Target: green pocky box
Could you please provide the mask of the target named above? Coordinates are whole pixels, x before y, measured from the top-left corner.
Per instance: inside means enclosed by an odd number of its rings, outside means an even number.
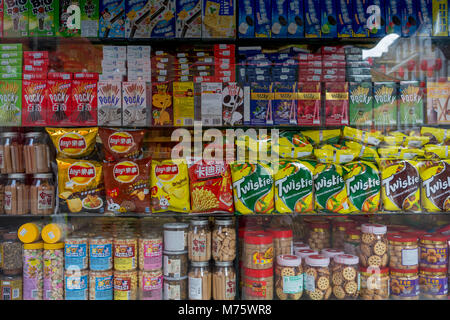
[[[371,82],[365,82],[361,83],[350,83],[349,86],[350,99],[349,103],[350,125],[354,126],[363,125],[372,125],[373,121],[373,90]]]
[[[3,15],[3,37],[26,37],[30,34],[28,32],[29,26],[29,5],[28,0],[4,0]]]
[[[81,37],[98,37],[99,15],[99,0],[81,0]]]
[[[397,86],[395,82],[375,82],[373,90],[374,90],[374,124],[377,126],[393,126],[397,124]]]
[[[22,80],[0,80],[0,126],[20,126],[21,124],[22,93]]]
[[[57,0],[29,0],[29,36],[55,36],[56,33],[55,18],[57,15],[57,8],[58,10]]]
[[[418,81],[400,81],[399,96],[399,103],[400,125],[422,125],[424,121],[424,111],[423,90],[421,90],[420,86]]]

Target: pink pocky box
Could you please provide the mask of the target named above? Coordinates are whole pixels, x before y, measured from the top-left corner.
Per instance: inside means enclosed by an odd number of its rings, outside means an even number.
[[[46,94],[47,80],[22,80],[22,126],[43,126],[47,125],[47,107]]]
[[[97,92],[98,102],[98,126],[122,126],[122,91],[121,82],[115,81],[99,81],[97,86],[98,94]]]
[[[147,126],[147,117],[148,112],[147,103],[151,100],[149,99],[150,89],[145,82],[139,81],[131,81],[127,82],[122,82],[122,104],[123,126]]]

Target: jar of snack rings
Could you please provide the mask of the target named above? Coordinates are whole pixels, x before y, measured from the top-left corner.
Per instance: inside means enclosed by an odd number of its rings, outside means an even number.
[[[202,220],[193,220],[190,225],[188,233],[188,250],[189,260],[195,262],[202,262],[209,261],[211,257],[211,232],[209,226],[209,221],[206,219]]]
[[[236,233],[232,219],[215,219],[214,228],[212,234],[212,256],[215,261],[224,262],[233,261],[236,256]]]
[[[209,262],[191,262],[191,268],[188,275],[188,294],[189,300],[211,300],[212,278],[212,274],[209,268]]]
[[[89,271],[89,300],[113,300],[113,287],[114,283],[113,272],[111,269],[106,271]]]
[[[338,255],[344,254],[345,252],[341,250],[328,248],[327,248],[320,250],[320,254],[325,256],[329,258],[330,260],[330,269],[332,269],[334,265],[334,260],[333,258]]]
[[[0,134],[0,158],[1,156],[0,170],[2,174],[21,173],[25,171],[24,164],[23,144],[23,140],[21,134],[17,132],[4,132]]]
[[[281,300],[299,300],[303,293],[303,286],[304,282],[303,277],[303,271],[301,263],[302,259],[300,257],[292,255],[277,255],[277,261],[275,271],[275,290],[277,297]]]
[[[181,251],[188,250],[188,232],[189,224],[185,223],[168,223],[163,225],[164,231],[164,250],[169,251]]]
[[[364,300],[381,300],[388,299],[390,290],[389,285],[390,278],[389,275],[389,268],[367,267],[360,267],[360,297]]]
[[[2,254],[1,259],[3,274],[8,275],[18,275],[22,273],[23,269],[23,263],[22,259],[23,251],[23,245],[18,239],[16,232],[9,232],[4,234],[3,235],[3,239],[0,245]]]
[[[250,269],[265,269],[272,268],[273,266],[274,249],[273,246],[273,239],[271,234],[267,232],[250,232],[245,234],[244,240],[243,257],[243,266]]]
[[[292,229],[272,229],[268,231],[272,234],[273,239],[274,251],[274,256],[283,255],[292,255],[293,253],[293,233]]]
[[[89,239],[89,265],[91,271],[107,271],[113,269],[113,237],[109,236],[105,234],[100,234],[96,236]]]
[[[340,220],[332,222],[332,246],[333,248],[343,250],[344,248],[344,244],[346,237],[346,231],[350,229],[354,226],[354,222],[352,220],[344,219],[345,220]]]
[[[330,259],[323,255],[310,255],[306,257],[305,280],[305,289],[308,296],[311,300],[328,300],[331,295],[332,291],[330,277],[330,272],[329,267]]]
[[[419,261],[418,238],[416,237],[404,234],[388,235],[389,247],[389,268],[394,269],[406,270],[408,269],[413,270],[418,269],[419,265]]]
[[[448,262],[448,249],[447,240],[446,236],[438,234],[425,234],[420,238],[419,245],[419,260],[420,268],[433,268],[438,269],[447,268]]]
[[[22,292],[23,284],[22,277],[21,275],[13,276],[7,276],[5,275],[0,277],[0,300],[22,300]]]
[[[347,231],[346,229],[346,234],[344,244],[344,252],[347,254],[359,256],[360,254],[361,233],[361,231],[357,229],[348,229]]]
[[[30,213],[30,208],[29,185],[27,185],[25,180],[26,178],[25,174],[19,173],[15,173],[13,174],[8,174],[8,176],[5,188],[4,199],[4,206],[5,214],[10,215],[24,215]]]
[[[273,300],[273,289],[274,285],[273,268],[271,267],[267,269],[252,269],[243,267],[243,278],[242,299],[247,300]]]
[[[187,251],[177,251],[173,252],[165,251],[163,253],[164,266],[163,271],[164,269],[164,277],[174,278],[178,278],[187,276],[188,270],[188,258]]]
[[[138,283],[137,276],[137,271],[114,271],[114,300],[137,300]]]
[[[420,291],[419,290],[419,282],[418,269],[395,269],[390,268],[390,294],[393,299],[400,300],[418,300]]]
[[[188,294],[188,276],[183,276],[185,277],[176,278],[164,277],[163,282],[164,280],[164,291],[163,289],[164,296],[164,300],[187,300]]]
[[[127,233],[116,236],[118,237],[114,239],[114,269],[117,271],[133,271],[137,269],[137,255],[138,251],[137,240],[136,236],[133,234]]]
[[[234,300],[236,295],[236,273],[233,266],[233,261],[226,262],[216,261],[213,276],[213,283],[212,287],[213,291],[213,300]]]
[[[308,243],[311,249],[319,251],[325,248],[330,248],[330,226],[328,222],[312,222],[308,224],[309,231],[308,234]]]
[[[89,262],[88,257],[89,255],[88,238],[80,234],[75,236],[75,234],[65,240],[65,270],[73,269],[84,270],[88,269],[88,264]]]
[[[333,294],[337,299],[342,300],[353,300],[357,298],[359,293],[360,286],[359,263],[359,259],[357,256],[344,254],[340,254],[333,257],[334,262],[334,266],[332,269],[332,274],[331,278]]]
[[[385,268],[388,264],[388,242],[386,234],[387,230],[386,225],[374,224],[363,224],[361,227],[361,234],[360,255],[359,255],[361,266],[366,267],[373,266],[371,267]]]
[[[162,300],[163,294],[162,296],[163,280],[163,275],[161,270],[145,271],[140,270],[138,275],[139,277],[139,296],[140,300]]]
[[[23,300],[42,300],[43,296],[43,242],[35,242],[37,243],[23,244]]]
[[[49,215],[53,214],[54,210],[55,202],[55,188],[52,173],[37,173],[33,175],[33,180],[30,189],[29,193],[30,197],[30,213],[36,215]]]
[[[65,300],[89,300],[89,270],[66,270],[64,275],[65,281]]]
[[[64,300],[64,243],[60,243],[50,244],[44,243],[43,259],[44,277],[43,289],[44,291],[44,300]]]
[[[139,252],[139,269],[145,271],[160,269],[162,268],[163,244],[163,239],[160,233],[155,231],[151,231],[141,235],[138,240]],[[162,282],[161,285],[162,288]]]
[[[443,299],[443,300],[447,299],[448,291],[448,286],[447,269],[445,268],[438,269],[434,268],[421,268],[419,274],[419,279],[420,291],[422,298],[427,299]]]

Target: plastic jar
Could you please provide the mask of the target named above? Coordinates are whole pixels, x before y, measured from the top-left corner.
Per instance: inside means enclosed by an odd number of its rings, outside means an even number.
[[[188,278],[189,277],[185,276],[184,277],[176,278],[164,277],[164,291],[163,289],[164,296],[164,300],[187,300],[188,294]]]
[[[23,247],[23,298],[25,300],[43,300],[43,242],[36,242],[38,243],[24,244]]]
[[[114,264],[114,269],[117,271],[133,271],[137,269],[137,258],[138,250],[137,239],[135,235],[131,234],[123,234],[118,236],[113,240]]]
[[[294,255],[296,251],[306,249],[310,249],[309,245],[301,241],[298,241],[293,243],[293,247]]]
[[[272,267],[265,269],[251,269],[243,267],[243,277],[242,300],[272,300],[273,298],[274,279],[273,274],[273,269]]]
[[[55,202],[55,188],[52,173],[38,173],[33,175],[33,181],[30,187],[30,213],[37,215],[49,215],[53,214],[54,210]]]
[[[236,233],[232,219],[215,219],[214,227],[212,233],[212,256],[215,261],[226,262],[235,260],[236,254]]]
[[[413,236],[400,234],[396,234],[392,235],[388,235],[389,247],[389,267],[392,269],[409,270],[413,270],[418,269],[419,265],[419,257],[418,242],[418,238]]]
[[[333,262],[334,266],[332,269],[332,274],[331,279],[333,294],[337,299],[342,300],[353,300],[357,298],[359,293],[360,287],[359,263],[359,259],[357,256],[344,254],[340,254],[333,257]]]
[[[18,275],[22,274],[23,264],[22,258],[23,252],[23,245],[18,239],[16,232],[10,232],[4,234],[1,244],[3,258],[2,261],[3,270],[3,274],[8,275]]]
[[[234,269],[233,262],[226,262],[216,261],[214,270],[212,283],[213,295],[213,300],[234,300],[236,295],[236,273]]]
[[[330,248],[330,224],[327,222],[312,222],[308,224],[308,244],[312,250],[316,250],[319,251],[325,248]]]
[[[26,178],[25,174],[19,173],[12,174],[8,174],[7,180],[5,188],[4,205],[5,214],[10,215],[24,215],[30,213],[30,206],[29,187],[30,186],[26,185],[25,178]]]
[[[299,300],[303,293],[303,286],[304,282],[303,275],[303,269],[301,264],[302,260],[300,257],[292,255],[277,255],[277,261],[275,271],[275,290],[277,297],[281,300]]]
[[[107,271],[89,271],[89,300],[113,300],[113,288],[114,282],[113,273],[112,269]]]
[[[420,292],[419,286],[419,282],[418,269],[390,269],[390,294],[393,299],[400,300],[418,300]]]
[[[360,292],[360,297],[364,300],[381,300],[388,299],[390,290],[389,285],[390,278],[389,275],[389,268],[365,267],[360,267],[360,277],[361,281]]]
[[[348,229],[347,231],[346,229],[346,234],[344,244],[344,252],[347,254],[359,256],[360,254],[361,233],[361,231],[356,229]]]
[[[310,255],[306,257],[305,280],[305,289],[308,296],[311,300],[328,300],[331,295],[332,291],[331,285],[330,272],[329,267],[330,259],[323,255]]]
[[[438,269],[434,268],[421,268],[419,273],[419,277],[420,291],[422,297],[426,299],[447,299],[448,291],[448,286],[447,269],[445,268]]]
[[[190,261],[201,262],[209,261],[211,258],[211,233],[208,220],[193,220],[190,225],[188,233],[188,247],[189,259]]]
[[[272,229],[268,231],[272,234],[273,240],[274,252],[274,256],[276,257],[280,255],[292,255],[293,253],[293,233],[291,229]]]
[[[273,240],[271,233],[265,232],[251,232],[245,234],[244,240],[243,255],[243,267],[251,269],[267,269],[273,267],[273,259],[274,255]]]
[[[88,257],[89,255],[88,238],[81,235],[75,235],[68,237],[65,241],[65,270],[84,270],[88,269]]]
[[[346,231],[354,227],[354,221],[346,219],[342,220],[340,220],[332,222],[332,246],[333,248],[343,250],[346,237]]]
[[[138,240],[139,252],[139,269],[147,271],[154,270],[162,268],[163,244],[163,240],[162,235],[158,232],[151,232],[141,235]],[[161,285],[162,288],[162,282]]]
[[[211,300],[212,282],[212,274],[209,267],[209,262],[192,262],[190,270],[188,276],[188,294],[189,300]]]
[[[22,290],[23,284],[22,277],[21,275],[13,276],[5,276],[7,275],[0,277],[0,300],[22,300]]]
[[[388,252],[387,228],[385,225],[375,224],[363,224],[361,227],[361,236],[360,255],[359,255],[361,266],[366,267],[374,267],[383,268],[387,266],[389,261]]]
[[[5,214],[4,202],[5,194],[5,189],[7,176],[2,174],[0,174],[0,214]]]
[[[41,240],[41,233],[43,229],[44,224],[41,222],[35,222],[31,223],[26,223],[20,226],[18,230],[17,235],[20,241],[24,243],[32,243],[37,242]]]
[[[114,271],[114,300],[137,300],[137,293],[138,289],[137,284],[137,271]]]
[[[73,225],[66,223],[51,223],[46,225],[42,228],[42,230],[41,235],[44,242],[49,243],[51,243],[64,242],[69,233],[73,231],[74,229]]]
[[[89,274],[88,270],[66,270],[64,275],[65,283],[65,300],[89,300],[89,292],[88,288],[89,278]]]
[[[188,258],[187,251],[178,251],[174,252],[164,251],[163,254],[164,266],[163,271],[164,269],[164,277],[174,278],[178,278],[187,276],[188,270]]]
[[[188,250],[188,230],[189,224],[185,223],[168,223],[163,225],[164,231],[164,250],[171,251],[181,251]]]
[[[50,164],[50,151],[43,132],[30,132],[25,134],[25,143],[23,148],[25,163],[25,172],[28,174],[42,173],[46,173],[51,171]]]
[[[0,134],[0,170],[2,174],[19,173],[23,173],[25,170],[24,165],[23,142],[20,133],[16,132],[4,132]]]
[[[113,244],[114,238],[105,234],[101,234],[94,237],[89,238],[89,265],[91,271],[105,271],[113,269]]]
[[[163,275],[161,270],[155,270],[151,271],[139,271],[139,294],[140,300],[162,300],[163,297],[162,293],[163,281]]]
[[[43,265],[44,271],[44,281],[43,285],[44,295],[44,300],[64,300],[64,243],[60,243],[50,244],[44,243],[43,259],[44,263]]]
[[[419,245],[419,260],[420,268],[433,268],[438,269],[447,268],[448,262],[448,249],[447,240],[446,236],[438,234],[425,234],[420,238]]]
[[[338,255],[341,255],[345,253],[344,251],[338,249],[326,248],[321,250],[320,254],[325,256],[329,258],[330,260],[330,269],[332,269],[334,265],[334,260],[333,258]]]

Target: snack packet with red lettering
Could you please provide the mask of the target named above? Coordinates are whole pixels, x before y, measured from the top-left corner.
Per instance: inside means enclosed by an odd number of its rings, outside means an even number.
[[[102,142],[106,161],[117,161],[121,159],[138,159],[142,154],[143,141],[145,134],[145,130],[133,130],[129,129],[125,130],[103,128],[99,128],[99,135]]]

